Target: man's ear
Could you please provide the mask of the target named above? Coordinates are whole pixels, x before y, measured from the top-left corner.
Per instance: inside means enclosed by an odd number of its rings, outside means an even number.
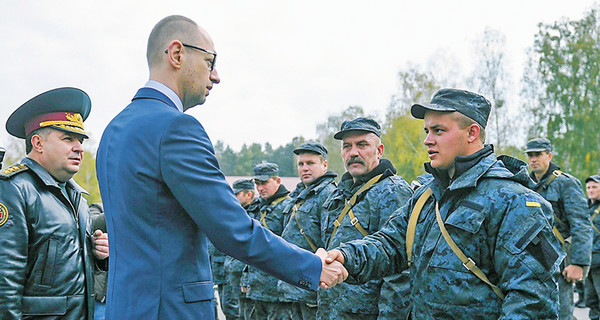
[[[480,128],[477,124],[473,123],[469,126],[468,131],[468,142],[471,143],[479,139],[480,135]]]
[[[174,40],[170,42],[166,52],[168,59],[169,64],[173,67],[177,69],[181,69],[181,62],[183,45],[181,41],[177,40]]]
[[[40,135],[36,134],[32,136],[31,135],[31,140],[32,150],[30,151],[34,151],[39,153],[43,153],[44,141],[42,137]]]

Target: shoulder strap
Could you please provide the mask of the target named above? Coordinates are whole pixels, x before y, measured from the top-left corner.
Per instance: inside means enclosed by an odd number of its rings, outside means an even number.
[[[455,254],[461,261],[466,269],[472,272],[476,276],[491,287],[494,292],[504,301],[504,295],[500,288],[490,282],[486,275],[477,267],[475,263],[472,259],[467,257],[459,247],[455,243],[445,227],[440,214],[439,210],[439,206],[436,201],[436,218],[441,232],[444,238],[452,250]]]
[[[313,250],[315,252],[316,252],[318,248],[317,247],[313,241],[305,233],[303,229],[297,216],[297,211],[302,205],[305,201],[306,200],[300,200],[299,202],[294,205],[290,218],[291,219],[292,217],[295,218],[296,223],[300,232],[304,237],[306,241]]]
[[[600,212],[600,203],[597,208],[594,210],[592,215],[590,219],[592,223],[592,227],[597,234],[600,234],[600,230],[597,228],[593,222]]]
[[[535,191],[539,193],[542,189],[549,185],[552,181],[562,174],[563,172],[559,170],[555,170],[551,173],[553,174],[543,183],[537,187]]]
[[[259,221],[267,230],[271,231],[268,226],[265,218],[269,211],[265,209],[265,210],[261,212],[261,216]],[[285,200],[291,198],[287,195],[285,195],[275,200],[271,203],[270,207],[273,207]]]
[[[9,167],[5,169],[0,172],[0,179],[6,180],[17,174],[28,170],[29,169],[26,164],[20,163],[22,164],[16,164]]]
[[[410,267],[412,263],[412,254],[414,239],[416,228],[417,222],[423,207],[427,200],[432,194],[432,188],[428,188],[418,199],[410,215],[407,229],[406,238],[406,245],[408,266]]]
[[[351,211],[356,203],[358,197],[362,194],[367,191],[376,183],[377,183],[382,176],[382,173],[372,178],[354,193],[350,199],[351,200],[346,201],[344,208],[338,216],[334,221],[334,228],[330,237],[327,244],[327,249],[331,243],[333,238],[337,232],[340,225],[345,216],[350,212],[351,222],[359,231],[364,236],[368,234],[360,224],[357,219]]]

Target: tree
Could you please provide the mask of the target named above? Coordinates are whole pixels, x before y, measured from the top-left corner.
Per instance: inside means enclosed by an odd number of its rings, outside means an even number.
[[[511,143],[509,140],[515,128],[506,105],[509,85],[508,80],[508,74],[505,68],[506,59],[505,50],[506,40],[504,35],[500,32],[489,27],[486,27],[482,35],[476,41],[474,47],[477,63],[469,82],[473,88],[488,99],[493,106],[488,121],[486,128],[487,138],[486,142],[494,144],[497,151],[501,152],[503,148],[508,147]]]
[[[555,152],[555,158],[562,167],[581,179],[597,172],[600,165],[600,152],[598,146],[600,139],[600,67],[600,32],[598,7],[590,9],[581,20],[572,20],[564,19],[551,24],[539,24],[532,51],[536,59],[537,73],[541,76],[542,89],[538,101],[538,107],[530,110],[540,122],[531,123],[530,138],[544,134],[552,141]]]
[[[84,151],[83,160],[80,166],[78,173],[73,177],[76,182],[90,194],[84,195],[88,202],[88,204],[102,202],[98,183],[96,173],[96,163],[94,154],[89,151]]]
[[[384,156],[391,160],[396,167],[399,175],[409,182],[416,179],[416,177],[424,173],[422,164],[428,160],[427,150],[423,144],[425,137],[422,120],[413,118],[410,112],[410,107],[416,102],[428,103],[433,95],[440,87],[432,74],[419,71],[416,66],[409,66],[407,70],[398,72],[398,90],[392,97],[386,112],[386,118],[382,140],[385,146]]]

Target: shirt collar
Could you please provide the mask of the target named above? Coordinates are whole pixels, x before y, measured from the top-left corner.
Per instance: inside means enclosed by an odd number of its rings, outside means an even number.
[[[162,93],[168,97],[176,106],[179,111],[183,113],[183,106],[181,100],[177,94],[170,88],[165,85],[164,84],[154,80],[148,80],[145,85],[144,87],[151,88],[156,90]]]

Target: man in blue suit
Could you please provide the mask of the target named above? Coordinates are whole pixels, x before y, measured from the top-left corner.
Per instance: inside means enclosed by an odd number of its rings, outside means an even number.
[[[341,282],[347,273],[340,264],[325,264],[323,249],[320,257],[286,242],[260,226],[259,222],[248,217],[219,169],[211,141],[200,123],[193,117],[182,112],[203,103],[213,85],[219,83],[220,79],[215,68],[216,55],[213,43],[208,33],[191,20],[181,16],[169,16],[158,22],[149,36],[147,51],[150,79],[137,93],[130,104],[112,120],[105,130],[97,153],[97,173],[106,214],[110,252],[107,309],[107,319],[214,319],[213,290],[207,247],[208,239],[222,252],[295,285],[316,290],[320,284],[325,287]]]

